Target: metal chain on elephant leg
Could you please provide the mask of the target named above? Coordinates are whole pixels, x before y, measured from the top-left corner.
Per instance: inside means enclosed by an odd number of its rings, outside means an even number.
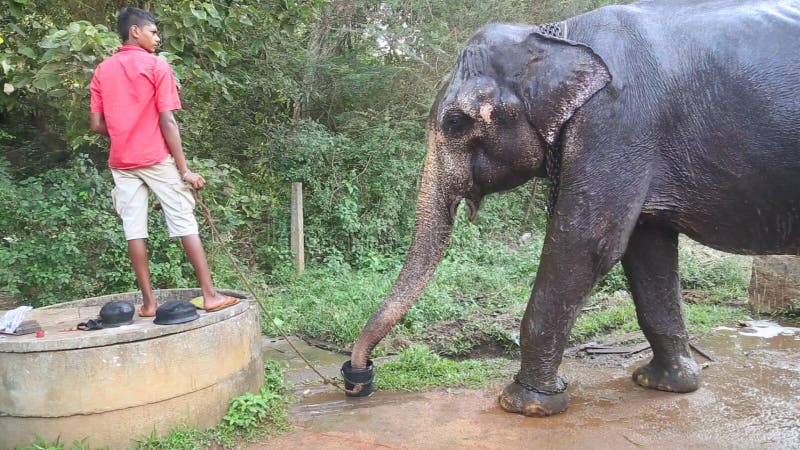
[[[526,383],[519,380],[519,376],[515,374],[514,378],[514,382],[519,385],[523,388],[528,391],[533,392],[544,395],[553,395],[562,393],[566,391],[568,387],[568,382],[562,376],[557,376],[557,383],[558,387],[554,390],[542,390],[538,389],[531,385]]]

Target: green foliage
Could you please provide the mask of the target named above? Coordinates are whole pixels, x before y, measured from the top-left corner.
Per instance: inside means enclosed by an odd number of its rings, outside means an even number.
[[[19,2],[19,22],[11,27],[0,47],[0,66],[3,70],[0,78],[5,94],[0,96],[0,107],[8,114],[0,122],[0,126],[9,129],[0,141],[5,154],[15,163],[17,172],[34,175],[43,167],[51,167],[53,159],[64,158],[69,148],[104,145],[98,136],[88,136],[88,85],[95,66],[106,56],[119,46],[119,39],[104,26],[84,21],[75,21],[65,24],[63,29],[55,28],[52,16],[36,10],[35,2]],[[29,129],[30,123],[35,123],[38,130]]]
[[[67,446],[58,439],[55,442],[49,443],[39,436],[37,434],[35,441],[30,446],[24,447],[16,447],[15,450],[62,450],[66,449],[73,450],[90,450],[90,447],[85,443],[86,439],[79,441],[74,441],[71,445]]]
[[[209,433],[220,443],[231,444],[233,439],[250,438],[257,434],[277,435],[292,428],[287,421],[288,415],[289,390],[290,386],[284,379],[282,369],[276,361],[267,361],[264,382],[259,394],[253,394],[249,393],[232,399],[228,412],[223,418],[223,422]]]
[[[747,318],[749,312],[745,304],[737,306],[728,306],[709,304],[690,304],[685,306],[684,312],[687,328],[690,334],[695,335],[707,333],[714,327],[725,324],[730,325]]]
[[[632,301],[629,300],[623,304],[618,303],[594,312],[584,313],[579,316],[570,334],[570,338],[572,342],[583,342],[594,337],[614,330],[631,331],[639,329],[634,308]]]
[[[424,343],[441,354],[456,356],[468,355],[482,345],[490,344],[507,352],[513,350],[518,330],[518,323],[530,295],[531,283],[537,269],[541,240],[535,239],[523,246],[515,247],[483,237],[481,229],[467,222],[460,216],[457,221],[451,246],[432,281],[419,300],[375,351],[379,354],[396,350],[392,336],[399,337],[401,342]],[[268,308],[278,316],[285,331],[292,333],[298,332],[347,347],[353,343],[363,326],[386,296],[399,271],[401,260],[397,260],[391,270],[383,273],[367,270],[354,270],[337,266],[314,267],[303,275],[288,279],[286,288],[269,297]],[[728,323],[745,315],[744,307],[712,306],[718,301],[713,292],[730,292],[741,288],[741,278],[716,276],[732,266],[741,271],[747,267],[741,257],[726,255],[682,264],[682,270],[691,270],[702,278],[710,280],[709,289],[698,294],[711,296],[697,304],[685,304],[687,326],[692,333],[702,333],[714,324]],[[638,330],[638,325],[633,303],[626,291],[626,279],[618,267],[610,275],[619,277],[616,286],[608,282],[594,294],[593,301],[602,308],[581,313],[571,333],[571,342],[582,342],[608,332]],[[275,334],[275,329],[265,323],[265,333]],[[326,317],[326,321],[308,321],[307,317]],[[681,252],[690,252],[685,249],[690,243],[682,241]]]
[[[691,244],[686,239],[686,245],[680,246],[680,272],[682,288],[686,290],[695,290],[701,293],[711,302],[721,302],[739,299],[748,297],[747,290],[749,285],[751,264],[750,258],[739,256],[727,255],[703,248],[697,244]],[[714,253],[709,255],[709,251]]]
[[[174,430],[167,436],[163,438],[159,438],[154,432],[148,436],[139,440],[136,449],[139,450],[193,450],[208,442],[208,439],[203,432],[197,429],[184,426],[180,426]]]
[[[611,295],[619,291],[628,291],[630,290],[627,278],[620,262],[613,266],[611,270],[598,284],[593,291],[595,295]]]
[[[628,332],[638,330],[639,326],[632,301],[622,302],[616,301],[598,311],[592,311],[580,314],[571,332],[570,338],[572,342],[584,342],[609,332],[617,331]],[[707,333],[711,328],[724,324],[732,324],[747,317],[748,311],[745,305],[735,306],[726,306],[710,304],[685,304],[683,310],[685,324],[690,334],[695,335]]]
[[[400,128],[403,124],[384,123],[372,131],[369,141],[356,142],[315,122],[303,121],[294,128],[273,128],[272,137],[282,146],[271,157],[259,160],[259,178],[266,179],[278,176],[277,182],[283,187],[298,181],[303,182],[306,242],[307,255],[313,260],[386,270],[390,265],[386,257],[403,244],[410,230],[410,220],[415,201],[415,187],[413,183],[419,170],[418,164],[409,164],[409,160],[421,158],[423,150],[414,132]],[[274,213],[280,222],[288,224],[288,198],[285,198]],[[283,228],[273,240],[283,245],[288,237],[288,228]],[[387,192],[387,186],[398,187],[394,193]]]
[[[113,185],[109,172],[101,173],[86,157],[75,158],[70,167],[52,170],[17,182],[1,175],[10,171],[7,162],[0,163],[0,247],[0,289],[16,296],[19,303],[39,306],[114,292],[135,290],[135,278],[128,259],[126,241],[109,195]],[[252,203],[259,204],[258,196],[244,188],[234,189],[242,184],[241,175],[231,167],[195,160],[195,167],[204,169],[210,184],[205,199],[221,232],[230,234],[233,229],[247,232],[243,222],[248,216],[259,212],[248,208]],[[154,207],[157,202],[151,198],[148,242],[152,283],[157,288],[196,287],[194,272],[177,239],[169,238],[160,212]],[[211,242],[208,227],[203,227],[203,236],[218,283],[238,288],[238,279]],[[222,178],[230,182],[230,190],[213,189],[213,184],[222,185]]]
[[[92,164],[85,159],[76,159],[71,168],[54,170],[37,177],[25,179],[0,191],[0,226],[3,242],[0,248],[0,288],[17,297],[20,303],[43,305],[92,296],[103,285],[118,288],[132,288],[129,264],[118,264],[127,260],[125,245],[109,196],[112,185],[109,179],[100,175]]]
[[[378,305],[388,290],[393,279],[393,274],[382,274],[369,271],[355,272],[347,269],[337,273],[330,268],[312,268],[305,273],[292,279],[286,290],[274,294],[266,302],[271,314],[281,321],[285,333],[301,333],[342,345],[347,345],[355,341],[363,325]],[[270,324],[266,324],[265,333],[272,335],[278,334]],[[324,317],[326,320],[308,320],[309,317]]]
[[[456,227],[453,243],[430,285],[396,328],[397,333],[419,337],[425,334],[427,328],[438,322],[465,318],[489,312],[505,311],[513,305],[527,301],[531,281],[538,262],[535,247],[513,250],[494,241],[484,242],[477,227],[460,218]],[[401,259],[388,259],[384,262],[391,268],[383,272],[367,269],[357,270],[341,265],[314,266],[302,275],[287,279],[285,288],[273,294],[268,300],[267,305],[271,312],[282,320],[284,332],[301,333],[346,346],[354,342],[363,326],[386,296],[400,269]],[[265,333],[274,335],[276,331],[269,324],[265,324]],[[307,320],[308,317],[326,317],[323,321]]]
[[[462,387],[474,388],[484,386],[503,375],[502,369],[506,363],[502,360],[470,360],[458,362],[440,357],[425,347],[412,347],[402,353],[398,359],[385,363],[377,368],[375,381],[377,389],[386,390],[394,390],[415,391],[433,388]]]

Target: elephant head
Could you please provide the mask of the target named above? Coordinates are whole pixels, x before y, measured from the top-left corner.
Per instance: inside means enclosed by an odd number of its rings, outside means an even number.
[[[427,151],[418,198],[412,243],[400,274],[386,300],[365,326],[353,348],[351,362],[353,368],[365,368],[370,352],[414,304],[430,281],[447,246],[458,205],[463,200],[467,203],[469,219],[474,217],[485,195],[519,186],[534,176],[549,176],[547,160],[558,143],[562,129],[577,110],[610,81],[610,75],[603,61],[587,46],[539,34],[537,26],[487,25],[473,36],[458,60],[449,82],[440,91],[429,115],[428,126]]]

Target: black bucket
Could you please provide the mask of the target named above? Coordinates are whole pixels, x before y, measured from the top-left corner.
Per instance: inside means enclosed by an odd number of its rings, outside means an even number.
[[[357,393],[353,393],[347,392],[346,395],[352,397],[364,397],[368,396],[372,393],[374,374],[374,368],[372,360],[367,360],[367,368],[351,368],[351,361],[346,361],[343,365],[340,372],[345,382],[345,387],[348,391],[353,390],[356,384],[363,384],[362,390]]]

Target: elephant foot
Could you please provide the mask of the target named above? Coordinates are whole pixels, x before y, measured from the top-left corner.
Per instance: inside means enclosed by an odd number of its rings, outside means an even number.
[[[693,392],[699,388],[701,378],[700,371],[700,367],[692,358],[680,357],[675,361],[667,365],[658,364],[654,359],[649,363],[635,370],[632,376],[633,380],[642,387],[664,391],[682,393]]]
[[[549,393],[541,392],[530,386],[519,382],[515,376],[515,382],[507,386],[503,391],[499,397],[500,406],[505,410],[509,412],[521,414],[531,417],[544,417],[554,415],[563,412],[567,409],[568,401],[568,395],[566,389],[566,382],[559,380],[560,384],[563,384],[563,389],[559,392]]]

